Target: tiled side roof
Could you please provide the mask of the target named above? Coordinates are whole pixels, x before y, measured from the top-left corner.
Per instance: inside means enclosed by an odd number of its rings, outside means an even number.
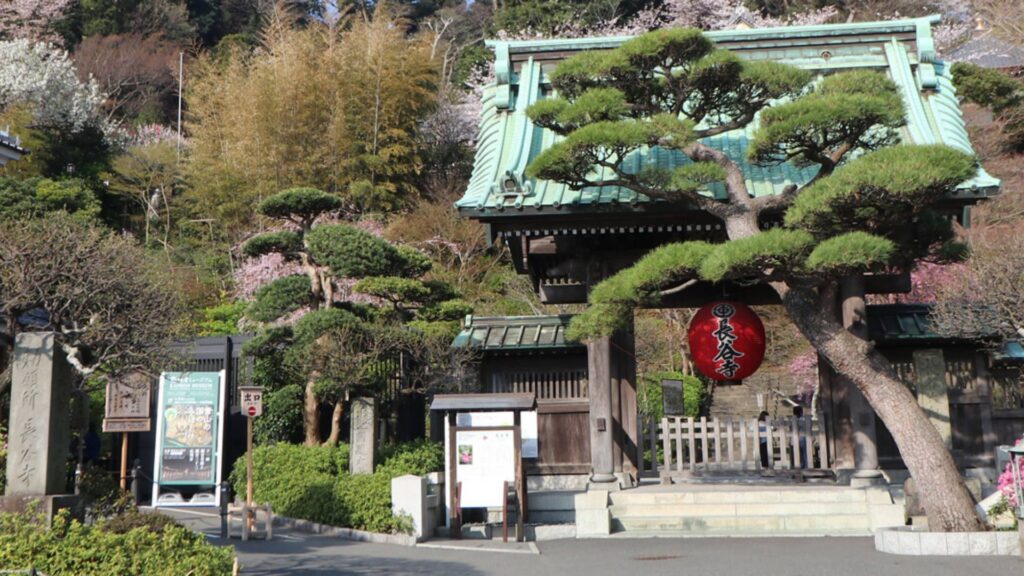
[[[969,341],[969,339],[953,337],[941,334],[934,330],[930,317],[932,306],[928,304],[896,304],[894,305],[869,305],[866,312],[868,324],[869,339],[877,344],[904,345],[935,345],[943,343]],[[1024,362],[1024,347],[1020,341],[1004,341],[998,352],[991,354],[995,362],[1015,363]],[[994,332],[988,337],[997,338],[998,334]]]
[[[7,131],[0,130],[0,166],[4,166],[7,162],[20,159],[29,152],[21,146],[20,138],[10,135]]]
[[[868,324],[869,339],[877,343],[916,342],[936,341],[948,339],[936,332],[932,327],[930,316],[931,306],[924,304],[897,304],[893,305],[869,305],[866,312]]]
[[[485,91],[474,173],[464,196],[455,204],[464,214],[480,216],[512,216],[525,212],[553,214],[655,210],[666,204],[617,186],[604,186],[575,190],[561,184],[526,179],[525,170],[530,161],[559,138],[551,132],[532,125],[525,110],[551,90],[546,75],[557,62],[546,55],[583,50],[613,48],[629,38],[617,37],[588,39],[492,42],[496,55],[496,83]],[[935,59],[929,20],[918,19],[888,22],[712,32],[708,35],[743,58],[776,60],[817,72],[863,68],[885,70],[901,89],[908,112],[907,124],[902,130],[903,141],[917,143],[944,143],[973,154],[947,67]],[[746,147],[756,128],[756,122],[745,128],[707,139],[707,143],[725,152],[740,164],[747,178],[748,189],[756,196],[779,193],[790,184],[807,182],[817,168],[799,168],[793,165],[757,166],[746,162]],[[690,162],[684,155],[654,148],[625,159],[634,170],[648,164],[669,168]],[[976,177],[960,186],[956,195],[970,198],[990,194],[1000,183],[980,169]],[[705,193],[721,198],[724,192],[721,186],[712,185]]]
[[[551,315],[547,316],[481,317],[467,316],[462,330],[453,341],[452,347],[470,347],[484,351],[513,351],[569,349],[584,350],[585,346],[580,343],[566,341],[565,332],[573,315]]]

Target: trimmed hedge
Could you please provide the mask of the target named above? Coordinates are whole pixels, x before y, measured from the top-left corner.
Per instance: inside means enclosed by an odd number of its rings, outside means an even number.
[[[280,443],[256,448],[254,452],[254,498],[258,503],[271,503],[276,514],[331,525],[385,533],[408,531],[405,520],[392,516],[390,486],[391,478],[407,474],[422,475],[443,468],[443,447],[425,440],[387,447],[380,451],[378,465],[374,473],[354,476],[348,473],[348,446],[307,446]],[[244,494],[246,474],[244,457],[235,462],[230,479],[237,494]]]
[[[159,531],[145,522],[121,533],[105,529],[103,525],[89,526],[68,519],[67,514],[59,514],[49,529],[39,517],[28,514],[0,514],[0,569],[24,570],[34,568],[50,576],[122,576],[130,574],[152,576],[229,576],[232,572],[234,556],[232,548],[212,546],[202,535],[170,522],[161,524]]]

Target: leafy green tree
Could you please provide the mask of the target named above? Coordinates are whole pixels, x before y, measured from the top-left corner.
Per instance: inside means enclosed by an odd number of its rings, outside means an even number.
[[[1002,123],[1002,131],[1006,140],[1005,145],[1009,148],[1016,151],[1024,150],[1024,83],[1020,79],[1012,78],[996,70],[983,68],[973,64],[960,62],[953,65],[952,70],[959,95],[965,100],[990,109],[998,121]]]
[[[450,333],[454,323],[470,310],[447,284],[421,278],[431,269],[431,261],[419,251],[394,245],[347,224],[315,224],[321,216],[339,210],[342,201],[336,196],[311,188],[293,188],[271,196],[258,205],[261,214],[290,225],[290,229],[268,232],[251,238],[244,246],[245,254],[252,257],[275,252],[299,264],[303,274],[282,277],[260,288],[246,314],[249,319],[271,326],[249,347],[259,356],[286,348],[280,360],[304,381],[303,425],[307,445],[320,443],[320,403],[333,405],[329,443],[336,443],[340,435],[341,415],[346,392],[360,388],[373,390],[387,375],[380,372],[383,361],[405,348],[414,348],[414,338],[398,328],[408,323],[427,334],[439,326]],[[343,279],[358,279],[352,290],[375,298],[382,306],[355,304],[341,293]],[[301,309],[313,310],[294,321],[288,319]]]
[[[569,26],[588,28],[597,25],[605,25],[631,16],[647,5],[655,3],[642,0],[600,0],[596,1],[582,0],[508,0],[500,3],[500,7],[495,13],[494,24],[497,28],[515,33],[522,32],[530,32],[551,35]]]
[[[832,300],[841,284],[868,271],[909,269],[916,260],[950,254],[951,227],[936,209],[945,192],[976,174],[976,159],[946,146],[895,145],[904,111],[895,84],[879,73],[864,71],[833,74],[812,85],[809,73],[774,62],[744,60],[716,46],[696,29],[672,29],[642,35],[609,52],[585,52],[563,62],[550,76],[558,97],[538,102],[528,112],[533,121],[564,137],[532,161],[527,174],[579,188],[603,184],[622,185],[650,197],[691,204],[721,219],[729,240],[718,245],[694,241],[665,245],[592,289],[589,309],[574,320],[569,334],[576,339],[596,338],[629,327],[635,307],[658,304],[661,291],[692,281],[761,283],[777,292],[790,318],[820,355],[861,390],[891,432],[919,487],[933,530],[971,530],[980,527],[970,497],[940,435],[883,357],[836,320]],[[817,168],[817,174],[804,186],[791,186],[781,195],[753,197],[747,188],[741,164],[705,142],[704,138],[749,125],[759,113],[760,122],[749,149],[749,161],[758,164],[792,163]],[[691,161],[671,171],[654,167],[632,172],[623,159],[652,147],[683,154]],[[783,226],[763,230],[759,222],[771,214],[783,215]],[[721,200],[704,192],[711,182],[726,190]],[[610,175],[600,182],[595,169]]]
[[[63,211],[73,215],[76,219],[87,221],[98,218],[101,207],[100,201],[93,192],[80,179],[53,180],[46,178],[34,177],[21,180],[12,178],[0,177],[0,220],[26,219],[40,216],[48,212]]]

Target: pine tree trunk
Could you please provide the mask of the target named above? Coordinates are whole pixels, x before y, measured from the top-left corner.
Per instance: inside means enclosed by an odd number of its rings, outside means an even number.
[[[304,399],[303,420],[305,436],[305,445],[310,446],[316,446],[320,444],[319,431],[319,404],[315,392],[315,386],[318,375],[315,372],[308,377],[305,388]]]
[[[331,425],[331,430],[328,438],[324,443],[324,445],[331,446],[337,445],[340,440],[342,419],[343,415],[343,400],[339,400],[335,402],[332,414]]]
[[[783,302],[791,318],[810,343],[831,365],[836,372],[850,379],[863,393],[872,407],[891,432],[902,458],[919,489],[921,499],[928,517],[930,530],[938,531],[975,531],[983,528],[974,510],[974,503],[965,486],[951,454],[935,426],[931,423],[908,388],[895,376],[887,360],[868,343],[857,338],[821,311],[822,303],[817,293],[809,288],[780,289],[784,295]]]

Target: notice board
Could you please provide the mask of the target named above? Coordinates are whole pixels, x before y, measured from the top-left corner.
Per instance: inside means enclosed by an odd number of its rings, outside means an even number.
[[[515,435],[512,429],[505,430],[461,430],[456,432],[456,457],[457,477],[461,485],[460,505],[465,508],[484,507],[501,507],[505,497],[504,482],[508,481],[510,486],[515,486]]]

